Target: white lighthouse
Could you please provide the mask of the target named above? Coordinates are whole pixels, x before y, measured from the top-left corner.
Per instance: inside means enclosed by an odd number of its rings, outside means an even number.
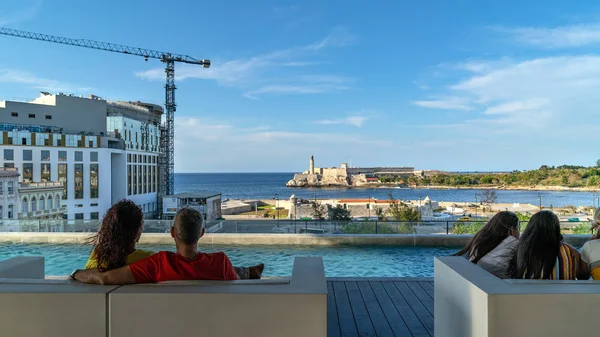
[[[309,174],[313,175],[314,173],[315,175],[314,168],[314,156],[311,155],[310,159],[309,168]]]

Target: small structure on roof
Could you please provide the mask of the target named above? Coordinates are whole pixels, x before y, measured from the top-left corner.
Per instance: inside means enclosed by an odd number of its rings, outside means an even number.
[[[222,197],[221,193],[212,191],[196,191],[192,192],[180,193],[163,197],[163,219],[173,219],[178,210],[184,207],[191,207],[201,212],[205,220],[215,220],[221,218],[221,202]]]

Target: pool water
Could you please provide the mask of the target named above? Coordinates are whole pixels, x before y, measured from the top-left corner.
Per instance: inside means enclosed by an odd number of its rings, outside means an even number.
[[[310,246],[237,246],[232,245],[220,246],[211,246],[201,247],[202,251],[209,252],[224,251],[235,266],[247,266],[265,262],[264,276],[280,276],[291,275],[293,258],[297,256],[305,257],[318,256],[323,256],[326,276],[331,277],[433,277],[433,257],[450,255],[458,250],[456,248],[440,247],[417,247],[396,246],[392,247],[372,246],[338,246],[332,247]],[[60,244],[21,244],[1,243],[0,248],[0,261],[15,256],[45,256],[46,276],[68,275],[75,269],[84,267],[91,249],[90,245]],[[175,250],[173,245],[139,245],[137,248],[156,251],[163,250]]]

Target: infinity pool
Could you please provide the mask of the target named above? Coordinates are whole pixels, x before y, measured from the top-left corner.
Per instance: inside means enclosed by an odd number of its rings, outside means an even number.
[[[326,276],[331,277],[433,277],[433,257],[450,255],[458,250],[456,248],[440,247],[393,247],[371,246],[341,246],[331,247],[309,246],[212,246],[200,247],[205,252],[223,251],[228,255],[234,265],[239,266],[253,265],[261,262],[266,264],[264,275],[269,276],[278,276],[291,275],[293,258],[297,256],[322,256],[324,261]],[[1,243],[0,248],[0,260],[16,256],[45,256],[46,275],[50,276],[63,275],[69,275],[75,268],[83,268],[92,247],[88,245],[60,244],[19,244]],[[173,250],[174,246],[166,245],[140,245],[139,248],[156,251],[161,250]]]

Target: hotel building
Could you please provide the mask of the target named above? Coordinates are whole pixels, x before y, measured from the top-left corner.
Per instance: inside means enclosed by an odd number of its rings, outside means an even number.
[[[24,184],[54,182],[62,184],[61,206],[66,207],[65,217],[69,219],[99,219],[114,202],[128,197],[142,207],[147,217],[157,216],[158,169],[160,136],[159,125],[163,111],[160,106],[138,102],[120,102],[108,101],[92,95],[86,98],[77,96],[42,92],[39,98],[26,102],[0,101],[0,164],[6,168],[16,168],[20,174],[19,182]]]

